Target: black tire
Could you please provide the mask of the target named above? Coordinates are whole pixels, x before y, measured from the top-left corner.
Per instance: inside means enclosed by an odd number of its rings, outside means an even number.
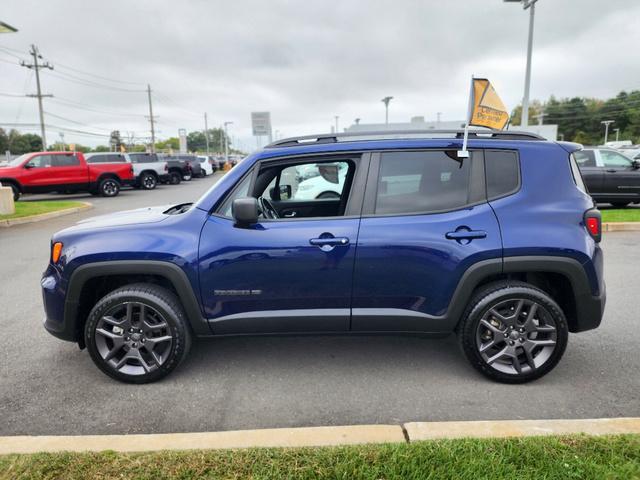
[[[103,179],[99,181],[98,191],[101,196],[106,197],[114,197],[118,195],[121,187],[120,183],[116,178],[108,177]]]
[[[168,375],[186,358],[191,346],[191,334],[186,316],[179,300],[171,291],[153,284],[138,283],[125,286],[111,292],[98,301],[91,311],[84,328],[84,337],[87,348],[93,361],[102,372],[115,379],[123,382],[139,384],[154,382]],[[128,312],[128,305],[132,305],[132,325],[143,326],[139,320],[141,313],[135,314],[135,305],[143,305],[147,316],[151,312],[156,317],[144,317],[159,319],[155,330],[137,334],[135,341],[139,342],[139,348],[131,346],[138,328],[125,328],[123,333],[113,332],[109,328],[115,328],[111,322],[104,322],[108,313],[110,319],[118,319],[115,313],[123,309]],[[166,345],[169,340],[154,344],[149,350],[148,346],[152,340],[165,338],[171,337],[170,344]],[[110,342],[114,347],[109,350],[109,341],[104,339],[117,337],[122,346],[118,348],[114,340]],[[159,345],[164,345],[166,351],[162,353],[153,353]],[[101,331],[107,330],[111,337],[95,333],[99,326]],[[119,349],[118,354],[109,359],[104,359],[115,349]],[[158,325],[167,325],[160,333]],[[125,359],[122,368],[115,368]],[[152,359],[161,359],[160,363]]]
[[[340,199],[340,195],[336,192],[332,191],[326,191],[317,195],[316,199]]]
[[[611,205],[615,208],[624,208],[628,206],[630,202],[612,202]]]
[[[485,286],[474,294],[457,329],[458,339],[466,357],[473,367],[489,378],[499,382],[513,384],[529,382],[545,375],[555,367],[562,357],[566,348],[568,337],[568,327],[564,313],[557,303],[545,292],[527,283],[515,281],[500,281]],[[493,312],[512,301],[518,303],[522,300],[525,304],[530,302],[537,305],[531,325],[536,331],[520,333],[524,328],[520,330],[516,327],[515,331],[505,324],[505,330],[497,327],[495,332],[479,322],[490,316],[490,321],[502,324],[501,320],[491,316]],[[511,365],[505,362],[501,356],[491,364],[482,355],[490,355],[508,349],[512,348],[517,357],[510,359]],[[480,345],[482,328],[488,336],[486,345],[496,344],[482,354],[479,349],[485,345]],[[517,311],[522,313],[516,315],[516,322],[521,318],[526,318],[527,313],[521,305]],[[530,347],[530,344],[555,341],[554,345]],[[533,366],[528,362],[525,346],[535,352],[531,354]],[[516,371],[516,361],[522,371]],[[523,369],[519,359],[525,362]],[[538,326],[534,324],[538,315]]]
[[[149,172],[143,172],[141,175],[139,182],[140,182],[140,188],[147,190],[152,190],[156,188],[158,181],[157,177],[153,173]]]
[[[182,180],[182,175],[176,171],[172,171],[169,175],[169,184],[174,185],[180,184]]]
[[[185,181],[191,181],[193,177],[193,175],[191,174],[183,174],[182,176],[182,180]]]
[[[21,195],[19,188],[14,184],[13,183],[9,183],[5,185],[11,187],[13,195],[13,198],[14,202],[19,200],[19,199]]]

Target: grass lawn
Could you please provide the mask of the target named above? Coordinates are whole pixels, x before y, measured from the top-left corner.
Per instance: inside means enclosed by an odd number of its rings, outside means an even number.
[[[602,222],[640,222],[640,208],[629,208],[627,209],[605,209],[601,210],[602,218]]]
[[[145,479],[179,478],[184,479],[210,478],[257,479],[392,479],[417,480],[441,478],[452,479],[640,479],[640,435],[623,435],[599,437],[577,435],[558,437],[533,437],[513,439],[474,439],[446,440],[399,444],[314,448],[227,450],[119,454],[114,452],[41,454],[0,456],[0,479],[83,479],[87,478],[116,479],[128,478]]]
[[[66,209],[83,206],[83,203],[75,201],[37,201],[29,202],[19,201],[15,203],[15,213],[10,215],[0,215],[0,220],[19,218]]]

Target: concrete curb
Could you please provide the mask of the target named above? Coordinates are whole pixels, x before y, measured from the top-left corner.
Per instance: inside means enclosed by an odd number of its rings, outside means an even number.
[[[114,450],[120,452],[137,452],[167,450],[226,449],[260,447],[310,447],[389,443],[402,443],[426,440],[462,438],[496,438],[549,435],[561,435],[582,433],[590,435],[623,434],[640,434],[640,418],[613,418],[607,419],[549,420],[479,421],[445,422],[417,422],[401,425],[373,425],[271,429],[199,433],[113,435],[65,436],[10,436],[0,437],[0,454],[26,454],[40,452],[72,451],[76,452]]]
[[[73,207],[61,210],[30,216],[11,219],[0,220],[0,227],[9,227],[17,225],[25,224],[48,220],[49,219],[71,214],[80,212],[94,207],[90,202],[79,202],[84,205],[77,207]]]
[[[263,447],[310,447],[348,445],[371,443],[397,443],[406,442],[402,429],[399,425],[364,425],[357,426],[290,428],[219,432],[135,435],[50,436],[26,436],[0,437],[0,454],[69,451],[95,451],[114,450],[120,452],[133,452],[167,450],[211,449],[221,449]]]
[[[461,438],[498,438],[547,435],[562,435],[583,433],[590,435],[623,434],[631,433],[640,434],[640,418],[607,418],[603,419],[537,420],[481,421],[447,422],[422,422],[408,423],[404,425],[410,441]]]
[[[602,228],[603,232],[626,231],[640,231],[640,222],[606,222],[602,224]]]

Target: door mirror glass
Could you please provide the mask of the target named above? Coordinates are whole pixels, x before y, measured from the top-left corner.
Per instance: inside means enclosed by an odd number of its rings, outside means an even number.
[[[31,162],[27,162],[24,166],[25,169],[30,169],[35,167],[35,165],[30,161]]]
[[[632,162],[631,164],[633,169],[638,170],[636,169],[640,169],[640,161],[636,160],[632,160]]]
[[[292,194],[292,186],[290,185],[280,185],[279,188],[279,199],[282,200],[288,200],[291,198]]]
[[[257,199],[252,197],[235,198],[231,204],[232,216],[238,226],[248,226],[257,223],[260,211]]]

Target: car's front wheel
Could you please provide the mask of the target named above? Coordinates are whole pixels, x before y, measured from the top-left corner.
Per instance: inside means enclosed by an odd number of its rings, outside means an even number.
[[[491,379],[505,383],[522,383],[539,378],[553,369],[561,358],[566,348],[568,337],[567,321],[561,308],[547,293],[527,283],[514,281],[502,281],[491,284],[477,292],[472,299],[458,329],[459,340],[466,357],[475,368]]]
[[[99,300],[90,313],[84,329],[85,343],[93,361],[104,373],[118,380],[130,383],[147,383],[161,379],[175,369],[186,356],[191,345],[191,336],[185,313],[177,297],[167,289],[153,284],[133,284],[114,290]]]

